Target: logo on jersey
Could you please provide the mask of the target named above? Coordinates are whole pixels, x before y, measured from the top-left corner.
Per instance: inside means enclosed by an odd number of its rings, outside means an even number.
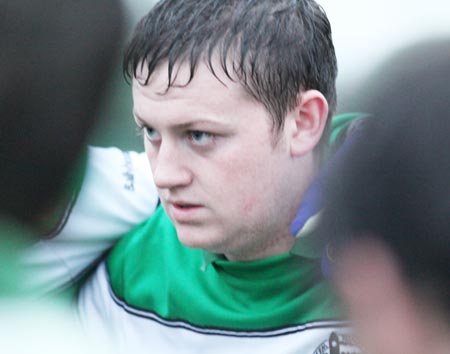
[[[362,351],[358,347],[353,344],[354,343],[353,339],[350,335],[344,334],[339,334],[335,332],[332,332],[327,340],[320,344],[320,345],[312,354],[362,354]]]
[[[124,161],[124,165],[125,171],[121,174],[123,175],[125,179],[124,184],[124,189],[128,190],[129,191],[134,191],[134,177],[132,161],[129,153],[127,152],[123,152]]]

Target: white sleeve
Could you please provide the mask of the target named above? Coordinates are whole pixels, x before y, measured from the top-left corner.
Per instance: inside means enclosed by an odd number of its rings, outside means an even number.
[[[25,252],[24,261],[26,268],[30,271],[29,290],[41,295],[60,290],[71,285],[92,265],[98,261],[101,257],[121,236],[151,215],[158,205],[158,195],[153,181],[151,171],[145,153],[124,152],[116,148],[89,148],[86,174],[80,191],[73,204],[68,209],[64,218],[51,239],[47,240],[42,240]]]

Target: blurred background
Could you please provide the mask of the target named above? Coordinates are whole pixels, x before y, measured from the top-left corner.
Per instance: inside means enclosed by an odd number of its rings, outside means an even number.
[[[430,0],[426,1],[412,0],[317,0],[323,7],[327,13],[332,26],[335,47],[338,59],[339,73],[337,85],[338,97],[338,112],[359,111],[363,97],[365,81],[381,61],[395,51],[421,39],[450,35],[450,2],[446,0]],[[121,59],[119,57],[106,104],[101,111],[100,121],[89,140],[90,144],[100,146],[115,146],[127,150],[143,151],[142,139],[137,136],[132,116],[132,108],[131,89],[122,76]],[[157,1],[153,0],[123,0],[127,13],[129,37],[136,23]]]

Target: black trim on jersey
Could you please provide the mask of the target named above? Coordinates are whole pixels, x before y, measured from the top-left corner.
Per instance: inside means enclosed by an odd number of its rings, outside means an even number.
[[[108,281],[110,295],[114,302],[126,312],[134,316],[151,320],[169,328],[179,328],[191,331],[196,333],[210,335],[217,335],[231,337],[254,338],[266,338],[283,336],[314,329],[338,328],[349,327],[349,322],[334,319],[313,321],[295,325],[264,330],[234,330],[200,326],[192,324],[184,320],[169,320],[161,317],[152,311],[140,309],[131,305],[116,295],[109,281],[109,277],[107,277]],[[106,275],[108,273],[105,268]]]
[[[67,223],[78,197],[81,190],[81,184],[80,186],[72,195],[72,196],[59,221],[52,230],[42,236],[41,235],[41,239],[49,240],[54,238],[59,235]]]

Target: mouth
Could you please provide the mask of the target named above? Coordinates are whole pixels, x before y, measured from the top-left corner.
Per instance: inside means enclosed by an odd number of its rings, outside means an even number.
[[[182,223],[183,222],[187,222],[192,221],[198,218],[199,212],[201,208],[202,210],[202,205],[198,204],[193,204],[185,202],[168,202],[168,213],[171,218],[175,221]]]
[[[200,207],[200,205],[193,204],[177,203],[169,203],[171,204],[176,208],[182,209],[186,209]]]

